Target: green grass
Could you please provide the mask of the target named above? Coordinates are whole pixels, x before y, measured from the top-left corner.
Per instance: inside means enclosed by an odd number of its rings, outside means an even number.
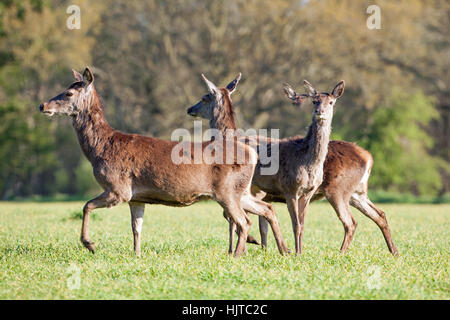
[[[91,237],[97,244],[97,251],[94,256],[79,244],[82,202],[62,203],[0,203],[0,299],[256,299],[450,299],[449,266],[449,222],[450,205],[382,205],[383,210],[387,213],[395,242],[400,252],[400,258],[390,256],[381,233],[375,224],[355,210],[354,214],[359,223],[354,240],[347,255],[340,255],[339,249],[343,236],[343,228],[330,206],[324,202],[311,205],[306,221],[304,253],[301,257],[279,255],[272,234],[267,252],[254,245],[248,245],[249,254],[241,259],[230,258],[226,253],[228,228],[217,203],[201,203],[184,209],[159,206],[147,206],[143,230],[142,257],[137,259],[133,254],[129,210],[127,205],[94,211],[90,226]],[[285,205],[276,206],[284,237],[291,249],[293,242],[289,216]],[[70,283],[74,283],[79,271],[80,287],[69,289]],[[259,237],[256,217],[250,233]]]

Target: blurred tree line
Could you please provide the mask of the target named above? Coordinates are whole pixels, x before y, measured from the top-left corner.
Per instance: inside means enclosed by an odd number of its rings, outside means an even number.
[[[282,82],[290,82],[300,93],[302,79],[308,79],[319,91],[330,91],[340,79],[346,79],[346,90],[335,110],[332,138],[356,142],[373,153],[375,162],[370,183],[371,189],[435,196],[450,191],[449,146],[450,109],[449,92],[449,29],[450,5],[449,1],[367,1],[333,0],[327,1],[251,0],[215,1],[185,0],[114,1],[0,0],[0,199],[31,195],[92,194],[97,187],[89,164],[82,155],[68,117],[47,118],[38,113],[37,107],[73,82],[71,68],[81,71],[87,64],[94,67],[97,89],[104,99],[106,117],[113,127],[123,131],[140,133],[168,139],[175,128],[193,126],[193,120],[186,115],[186,108],[195,103],[206,91],[199,74],[204,73],[218,85],[226,85],[239,71],[244,75],[233,98],[240,128],[280,128],[280,137],[304,133],[311,118],[309,109],[294,109],[282,94]],[[381,30],[368,30],[366,7],[376,3],[381,9]],[[73,3],[81,8],[81,30],[68,30],[66,8]]]

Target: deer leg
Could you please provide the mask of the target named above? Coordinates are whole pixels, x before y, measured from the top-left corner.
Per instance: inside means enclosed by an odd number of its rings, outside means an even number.
[[[111,207],[121,202],[117,195],[109,191],[105,191],[104,193],[86,203],[83,209],[83,213],[82,228],[80,240],[87,249],[93,253],[95,252],[94,242],[91,241],[88,234],[89,216],[91,211],[97,208]]]
[[[136,256],[140,257],[141,249],[140,243],[141,237],[141,233],[143,221],[145,207],[144,203],[129,202],[130,209],[131,213],[131,223],[134,240],[134,249]]]
[[[232,254],[233,250],[234,238],[234,233],[238,234],[235,223],[228,217],[226,215],[225,210],[223,213],[224,218],[229,222],[229,254]],[[245,242],[259,245],[259,242],[254,237],[249,234],[247,237],[247,241]]]
[[[235,222],[237,226],[238,234],[239,236],[234,255],[235,257],[239,257],[247,252],[246,243],[249,227],[245,215],[245,211],[241,210],[236,210],[237,212],[232,214],[232,218]],[[239,215],[239,211],[242,213],[240,214]]]
[[[296,254],[300,254],[300,245],[299,241],[300,235],[300,225],[298,217],[298,197],[295,195],[287,195],[285,196],[288,209],[291,219],[294,236],[295,244],[295,250]]]
[[[303,243],[304,225],[305,218],[307,211],[307,209],[311,199],[314,194],[314,192],[312,192],[300,198],[298,202],[298,221],[300,225],[299,238],[296,233],[296,241],[298,241],[299,245],[299,251],[296,253],[301,254],[302,252]]]
[[[228,221],[229,225],[229,246],[228,253],[231,254],[233,253],[234,237],[234,233],[236,232],[237,234],[236,225],[229,216],[226,215],[226,211],[224,209],[223,214],[224,218]]]
[[[268,220],[264,218],[261,216],[259,216],[259,226],[261,241],[261,245],[263,249],[268,247],[267,246],[268,227],[269,223]],[[267,194],[256,186],[252,185],[251,188],[251,194],[256,198],[260,200],[262,200]],[[256,238],[254,243],[258,244]]]
[[[268,229],[269,221],[265,218],[263,216],[259,216],[259,227],[261,239],[261,245],[263,249],[267,248],[267,243]]]
[[[249,234],[247,237],[247,243],[255,244],[258,245],[260,244],[258,240],[256,238]]]
[[[265,218],[270,224],[275,237],[278,249],[282,255],[290,252],[283,239],[278,221],[276,215],[272,205],[256,198],[249,194],[242,197],[241,202],[245,210],[251,213],[256,214]]]
[[[353,238],[357,225],[357,223],[352,214],[349,207],[348,201],[343,200],[341,197],[333,196],[328,196],[327,199],[334,209],[344,227],[345,233],[344,239],[341,248],[341,253],[345,254]]]
[[[228,201],[218,201],[221,206],[223,207],[224,211],[224,216],[226,216],[236,225],[238,236],[238,240],[234,254],[235,257],[239,257],[246,252],[246,244],[248,233],[250,227],[248,223],[247,217],[245,212],[240,205],[239,201],[230,200]]]
[[[244,209],[243,211],[245,212],[245,218],[247,223],[248,229],[250,229],[251,223],[251,221],[247,213],[247,211],[246,213]],[[245,246],[244,249],[244,254],[247,255],[248,253],[247,246]],[[249,240],[248,239],[249,235],[247,231],[246,242],[248,243]]]
[[[398,251],[392,239],[390,230],[385,213],[374,205],[367,196],[367,194],[360,194],[354,193],[351,197],[350,204],[356,208],[369,218],[376,223],[382,232],[389,250],[394,256],[398,256]]]

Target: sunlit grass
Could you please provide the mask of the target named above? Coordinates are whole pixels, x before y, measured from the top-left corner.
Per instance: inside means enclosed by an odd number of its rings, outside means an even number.
[[[302,257],[278,255],[272,234],[267,252],[254,245],[248,245],[249,255],[239,259],[230,258],[227,254],[228,228],[220,207],[214,203],[203,203],[185,208],[175,208],[160,206],[147,206],[143,232],[142,257],[137,259],[133,254],[129,210],[127,205],[94,211],[91,221],[91,237],[98,244],[95,256],[80,246],[79,237],[82,202],[63,203],[0,203],[0,299],[7,299],[229,299],[450,299],[449,267],[449,221],[450,205],[382,205],[383,210],[387,213],[394,240],[400,252],[400,257],[395,258],[390,255],[381,233],[375,224],[355,210],[353,212],[359,223],[354,240],[347,255],[340,255],[339,249],[343,236],[343,228],[330,206],[325,203],[316,203],[311,206],[307,216],[304,251]],[[289,247],[294,248],[289,216],[285,205],[277,204],[276,208],[284,236]],[[78,289],[72,285],[78,269],[80,276],[80,285]],[[250,232],[259,238],[256,217]]]

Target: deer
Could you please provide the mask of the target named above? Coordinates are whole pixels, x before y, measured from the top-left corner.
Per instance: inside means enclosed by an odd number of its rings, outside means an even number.
[[[336,86],[331,94],[318,95],[315,99],[315,109],[313,113],[312,121],[305,138],[294,140],[282,140],[278,142],[280,157],[280,166],[277,174],[267,176],[261,180],[261,175],[257,173],[262,164],[258,163],[252,183],[257,186],[263,191],[276,196],[282,195],[287,203],[293,227],[295,242],[295,254],[301,254],[302,250],[305,217],[310,200],[323,181],[323,166],[328,150],[329,137],[331,132],[331,125],[333,114],[333,106],[337,98],[342,95],[344,88],[344,81],[340,81]],[[240,75],[223,90],[228,94],[228,99],[217,100],[212,98],[209,94],[203,97],[201,101],[187,110],[189,115],[202,115],[210,120],[210,126],[217,126],[226,123],[219,110],[233,110],[230,96],[240,79]],[[232,116],[229,123],[233,122],[234,116]],[[219,109],[217,104],[221,104]]]
[[[357,224],[350,209],[349,204],[357,209],[376,223],[382,232],[389,250],[394,256],[398,256],[398,251],[395,247],[385,213],[374,205],[368,197],[368,183],[373,163],[371,153],[354,143],[342,141],[329,141],[328,150],[323,167],[323,182],[309,201],[314,201],[326,198],[335,211],[344,228],[345,233],[340,252],[346,254],[355,232]],[[190,116],[205,118],[210,121],[210,127],[220,130],[224,136],[239,135],[236,125],[234,109],[221,103],[210,105],[203,103],[190,107],[187,112]],[[257,168],[252,183],[252,191],[257,197],[269,202],[288,202],[280,188],[267,187],[278,178],[262,174]],[[302,106],[305,101],[313,97],[316,103],[322,99],[315,89],[306,81],[305,86],[309,94],[297,94],[289,84],[284,84],[284,91],[286,95],[292,102],[294,106]],[[264,249],[267,245],[267,222],[260,218],[259,223],[261,238],[261,244]],[[234,92],[241,78],[240,72],[226,87],[230,95]],[[271,143],[293,144],[304,137],[296,136],[276,141],[270,138]],[[251,139],[256,142],[257,147],[259,141],[263,141],[265,146],[269,141],[263,137],[245,137],[240,137],[241,141],[247,142]],[[327,94],[321,97],[328,97],[328,103],[335,99]],[[284,162],[280,161],[280,166],[284,166]],[[293,225],[294,234],[297,228]],[[288,198],[293,208],[292,200]],[[292,219],[293,224],[297,221]]]
[[[235,258],[247,252],[246,243],[250,222],[246,212],[264,215],[271,225],[281,254],[289,252],[283,240],[273,207],[269,204],[252,196],[250,192],[251,181],[256,164],[257,153],[241,142],[235,141],[232,146],[246,156],[242,164],[235,156],[230,163],[179,163],[173,161],[172,152],[179,142],[169,141],[137,134],[127,134],[114,129],[108,123],[103,112],[103,102],[94,85],[94,74],[87,66],[82,74],[72,69],[75,80],[67,89],[48,101],[39,105],[39,111],[48,116],[56,114],[65,115],[70,117],[83,153],[92,165],[95,178],[104,191],[98,196],[88,201],[83,208],[81,235],[80,239],[82,243],[91,253],[95,253],[95,246],[89,236],[88,229],[90,212],[98,208],[109,208],[125,202],[129,203],[135,255],[139,257],[141,253],[141,235],[145,208],[145,204],[160,204],[170,206],[188,206],[205,199],[213,199],[223,208],[226,218],[236,224],[239,236],[234,253]],[[194,143],[188,145],[191,149],[200,148],[204,153],[207,148],[220,148],[219,140]],[[228,152],[224,146],[223,153]]]

